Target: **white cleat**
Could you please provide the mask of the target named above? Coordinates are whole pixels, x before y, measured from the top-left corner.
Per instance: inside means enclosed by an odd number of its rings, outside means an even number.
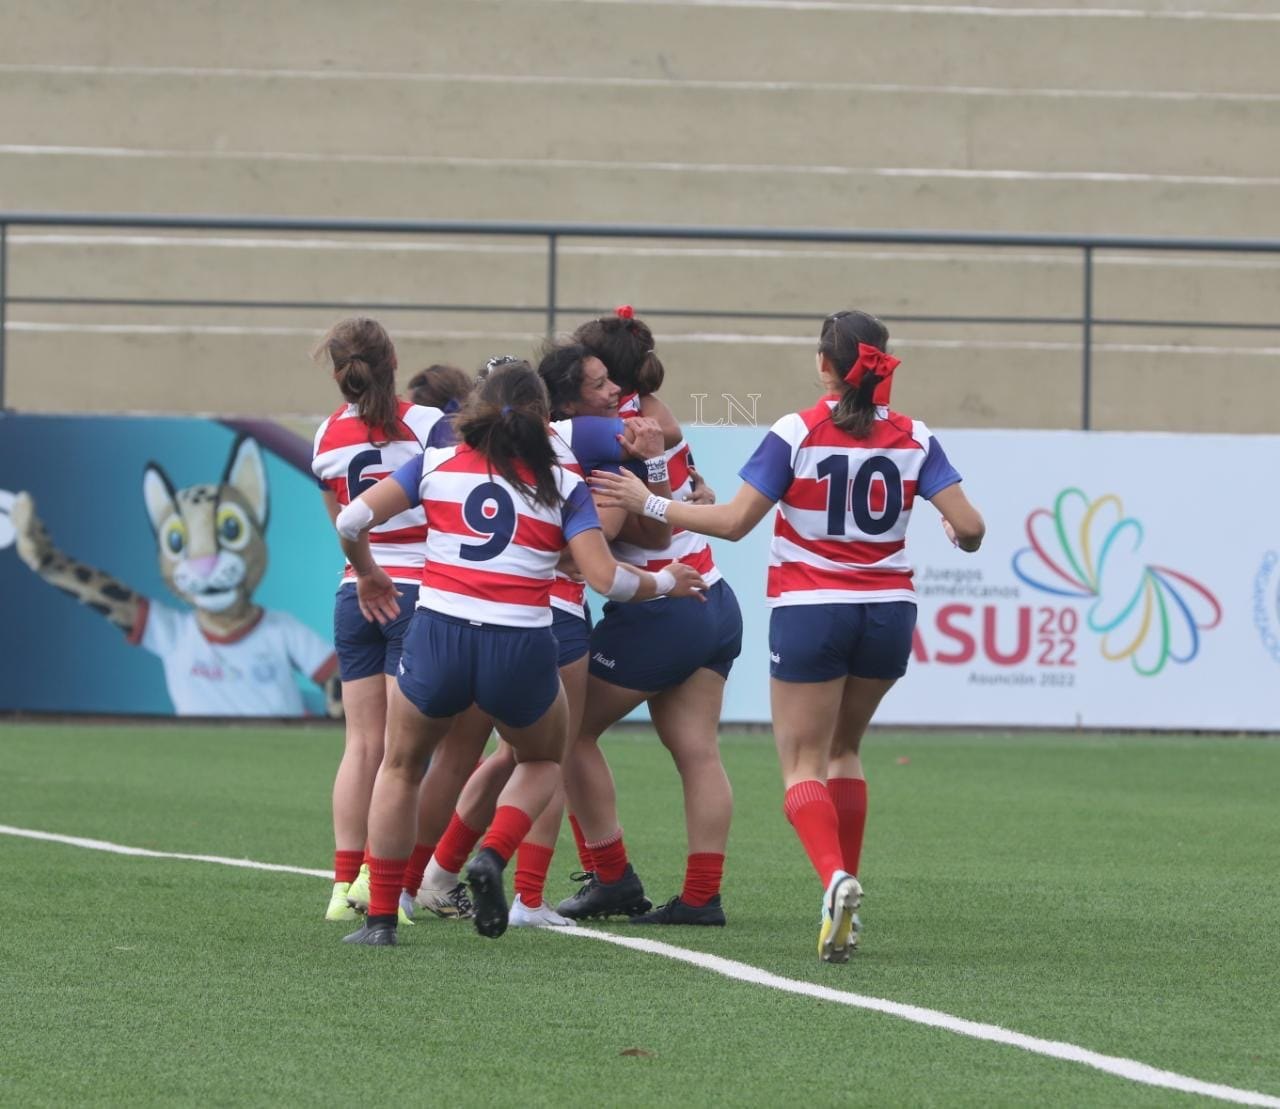
[[[545,901],[536,908],[531,909],[524,905],[520,895],[517,895],[509,911],[508,924],[513,927],[576,927],[576,921],[558,913]]]
[[[413,901],[415,908],[430,912],[439,917],[447,919],[473,919],[474,911],[466,886],[460,882],[449,888],[433,888],[425,886],[420,887]]]
[[[857,914],[863,892],[857,878],[843,871],[836,871],[823,897],[822,918],[818,946],[820,961],[834,963],[846,963],[857,946],[860,920]]]

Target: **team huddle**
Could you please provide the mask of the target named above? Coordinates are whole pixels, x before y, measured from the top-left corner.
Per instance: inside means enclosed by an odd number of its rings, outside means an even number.
[[[858,753],[862,735],[883,695],[906,668],[916,613],[904,532],[917,495],[933,502],[953,543],[975,551],[984,529],[944,451],[924,425],[888,409],[893,369],[885,325],[865,312],[839,312],[823,321],[816,362],[825,395],[815,406],[779,420],[740,472],[744,483],[732,501],[720,504],[697,472],[679,424],[658,395],[665,374],[650,329],[626,306],[545,347],[537,364],[511,357],[492,358],[475,379],[453,368],[433,367],[410,381],[413,403],[397,395],[395,346],[377,321],[350,318],[332,327],[318,349],[345,401],[316,433],[313,467],[348,562],[335,604],[335,637],[347,723],[346,745],[334,784],[335,882],[325,919],[363,921],[345,942],[389,946],[417,912],[471,920],[480,934],[497,938],[510,926],[573,927],[579,920],[623,916],[636,925],[725,925],[721,891],[733,801],[716,740],[725,683],[743,640],[736,595],[717,570],[707,536],[738,539],[777,506],[768,578],[773,725],[786,789],[783,806],[824,886],[818,947],[821,960],[844,963],[858,944],[861,889],[857,878],[866,814],[866,783]],[[688,856],[681,891],[655,909],[629,857],[618,818],[614,779],[598,740],[608,729],[643,703],[682,780]],[[579,855],[579,888],[552,908],[543,891],[566,808]],[[515,899],[508,905],[503,874],[513,857]],[[606,600],[595,621],[585,595],[587,586]],[[482,757],[494,728],[501,739],[495,752]]]

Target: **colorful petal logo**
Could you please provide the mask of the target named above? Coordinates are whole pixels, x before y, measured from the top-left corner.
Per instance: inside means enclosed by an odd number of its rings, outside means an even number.
[[[1025,585],[1055,596],[1090,601],[1085,614],[1086,625],[1101,637],[1101,652],[1109,661],[1128,659],[1136,672],[1146,677],[1158,674],[1169,662],[1188,663],[1199,653],[1201,633],[1217,626],[1222,618],[1221,604],[1203,584],[1169,567],[1144,563],[1139,554],[1145,535],[1140,521],[1125,515],[1120,499],[1112,493],[1091,501],[1081,489],[1068,487],[1057,496],[1052,509],[1038,508],[1027,517],[1026,531],[1030,546],[1017,550],[1012,563],[1015,574]]]

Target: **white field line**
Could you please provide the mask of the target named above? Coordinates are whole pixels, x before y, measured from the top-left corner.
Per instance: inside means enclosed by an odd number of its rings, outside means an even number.
[[[1280,100],[1280,93],[1105,89],[1016,88],[958,85],[923,85],[891,83],[771,80],[685,79],[680,78],[469,73],[431,73],[396,71],[271,69],[222,67],[74,65],[0,63],[0,74],[62,76],[167,78],[174,77],[242,81],[321,81],[386,82],[441,85],[485,85],[545,87],[670,89],[677,90],[899,94],[1028,99],[1054,99],[1257,102],[1264,103]]]
[[[549,930],[565,936],[596,940],[627,949],[676,960],[740,982],[892,1016],[907,1021],[976,1039],[1014,1047],[1035,1054],[1079,1064],[1138,1083],[1268,1109],[1280,1109],[1280,1098],[1258,1092],[1203,1081],[1129,1059],[1102,1054],[1072,1044],[1025,1035],[996,1025],[966,1020],[947,1013],[782,977],[746,964],[652,940],[622,936],[586,928]],[[110,842],[0,825],[0,834],[125,855],[214,863],[258,870],[331,878],[329,871],[212,856],[163,852],[114,844]]]
[[[616,172],[644,171],[710,175],[775,173],[784,175],[884,179],[1081,182],[1120,184],[1146,183],[1254,187],[1280,186],[1280,178],[1220,175],[1160,174],[1080,171],[987,170],[920,167],[871,168],[813,164],[803,165],[768,163],[694,163],[675,161],[623,161],[559,158],[499,158],[421,155],[210,150],[185,150],[162,148],[100,147],[33,144],[0,144],[0,155],[31,156],[62,156],[98,159],[120,158],[191,161],[253,161],[310,164],[502,169],[565,169]]]
[[[14,333],[71,333],[104,334],[315,337],[316,329],[280,326],[104,324],[8,321],[5,330]],[[1280,347],[1251,347],[1126,343],[1093,343],[1095,353],[1129,353],[1183,355],[1235,355],[1273,358],[1280,355]],[[918,338],[894,340],[898,348],[973,349],[1020,351],[1059,351],[1078,352],[1082,346],[1076,341],[1018,341]],[[681,344],[752,344],[782,346],[813,347],[812,336],[695,332],[691,333],[668,333],[663,341],[669,346]],[[401,339],[464,341],[525,341],[543,337],[539,330],[507,332],[449,330],[431,331],[397,329],[396,336]]]
[[[10,234],[7,241],[12,247],[119,246],[134,248],[195,248],[260,250],[331,251],[385,253],[446,253],[547,256],[547,247],[540,243],[495,243],[454,240],[433,241],[390,239],[282,238],[136,234],[80,234],[27,232]],[[1065,248],[1057,253],[1027,253],[1017,247],[1001,252],[975,248],[969,251],[867,249],[855,243],[845,248],[796,246],[790,249],[775,247],[594,246],[569,244],[557,245],[558,256],[679,258],[696,257],[743,259],[897,261],[931,263],[957,262],[1070,267],[1074,271],[1081,267],[1080,259],[1066,252],[1077,248]],[[1179,257],[1106,254],[1095,257],[1095,266],[1179,267],[1260,270],[1280,270],[1280,261],[1263,258]]]

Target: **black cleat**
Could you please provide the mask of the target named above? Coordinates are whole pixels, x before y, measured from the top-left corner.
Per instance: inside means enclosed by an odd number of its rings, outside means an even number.
[[[630,924],[636,924],[725,926],[726,918],[721,905],[720,895],[715,895],[704,906],[692,906],[685,903],[677,896],[653,911],[640,915],[630,916]]]
[[[397,920],[395,916],[367,918],[357,931],[342,938],[344,943],[372,946],[394,946],[398,945],[397,930]]]
[[[474,922],[476,930],[480,935],[492,938],[500,937],[507,929],[509,913],[503,882],[504,864],[498,854],[491,849],[485,848],[478,853],[466,869],[465,876],[470,889],[474,910]]]
[[[593,872],[579,872],[571,877],[583,883],[576,893],[558,904],[555,911],[574,920],[601,918],[619,915],[632,916],[647,913],[652,907],[652,902],[645,896],[642,883],[631,865],[627,865],[621,877],[615,883],[602,883]]]

